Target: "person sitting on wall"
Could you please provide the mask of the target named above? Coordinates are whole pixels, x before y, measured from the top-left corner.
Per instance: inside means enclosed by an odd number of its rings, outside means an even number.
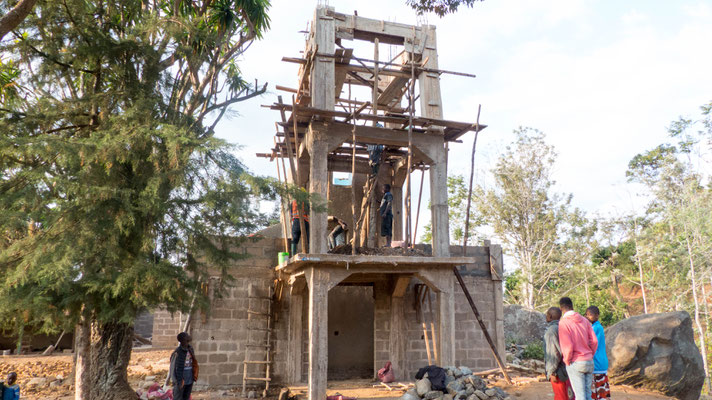
[[[381,236],[384,236],[386,239],[386,247],[391,247],[392,235],[392,231],[393,217],[392,210],[393,196],[391,192],[390,193],[391,188],[390,184],[384,184],[384,195],[381,202],[379,209],[379,213],[381,217]]]
[[[348,226],[345,221],[337,217],[333,216],[328,216],[328,223],[335,223],[335,225],[331,231],[328,236],[328,247],[330,251],[338,245],[345,243],[346,239],[346,233],[348,230]]]
[[[296,200],[292,201],[291,213],[292,227],[291,225],[292,235],[291,245],[290,248],[291,252],[290,256],[293,256],[298,253],[298,248],[297,246],[300,240],[302,232],[301,231],[300,215],[303,215],[306,234],[306,241],[307,247],[309,242],[309,220],[308,211],[303,202],[298,203]]]

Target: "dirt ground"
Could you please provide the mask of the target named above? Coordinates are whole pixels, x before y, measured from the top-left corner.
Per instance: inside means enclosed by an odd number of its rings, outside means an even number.
[[[73,384],[71,377],[72,356],[63,354],[44,357],[36,355],[20,356],[0,356],[0,376],[5,377],[10,370],[17,372],[22,398],[30,400],[71,400],[73,396]],[[153,350],[149,349],[134,349],[129,367],[129,380],[133,388],[138,388],[139,384],[149,376],[153,376],[156,382],[163,382],[166,376],[169,364],[170,350]],[[394,389],[390,391],[384,387],[372,387],[375,382],[368,380],[349,380],[351,381],[329,382],[327,395],[340,394],[361,399],[374,398],[381,400],[396,399],[402,395],[403,390]],[[544,382],[535,382],[520,386],[509,386],[498,380],[497,385],[510,394],[512,400],[529,400],[554,399],[549,383]],[[661,395],[621,386],[612,386],[612,400],[637,400],[670,399]],[[194,393],[193,400],[236,398],[239,394],[238,390],[215,390]],[[27,384],[35,377],[47,377],[49,382],[41,387],[31,387]],[[306,387],[291,387],[290,390],[296,394],[306,393]],[[62,381],[52,387],[48,387],[51,381]],[[279,390],[271,390],[270,394],[276,395]]]
[[[551,385],[547,382],[535,382],[524,386],[520,386],[512,388],[502,387],[506,392],[510,394],[510,398],[514,400],[530,400],[553,399],[553,394],[551,389]],[[611,400],[644,400],[667,399],[672,399],[674,398],[664,396],[650,392],[639,390],[624,386],[619,386],[613,385],[611,388]]]

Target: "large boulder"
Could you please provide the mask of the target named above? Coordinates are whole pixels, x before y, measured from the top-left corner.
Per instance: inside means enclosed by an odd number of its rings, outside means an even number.
[[[690,315],[685,311],[640,315],[623,320],[606,330],[606,348],[609,360],[609,376],[612,383],[647,388],[683,400],[698,400],[704,381],[704,369],[701,354],[695,343]]]
[[[543,313],[533,310],[527,309],[518,305],[507,305],[503,307],[504,325],[505,338],[509,341],[521,344],[542,341],[543,336],[546,329],[546,318]]]

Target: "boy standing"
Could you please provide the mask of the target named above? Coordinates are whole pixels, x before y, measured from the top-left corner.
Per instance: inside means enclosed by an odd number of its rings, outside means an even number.
[[[598,347],[594,355],[593,386],[592,395],[592,399],[610,399],[610,389],[607,375],[608,361],[606,350],[604,329],[599,321],[599,309],[595,306],[589,306],[585,312],[585,316],[592,324],[593,330],[598,342]]]
[[[572,300],[568,297],[562,297],[559,303],[563,315],[559,323],[559,338],[563,358],[573,391],[577,400],[591,400],[594,363],[593,356],[597,349],[598,342],[589,321],[573,310]]]
[[[561,310],[557,307],[552,307],[547,310],[546,315],[547,326],[544,336],[545,367],[546,377],[551,383],[554,393],[554,400],[568,400],[568,377],[563,359],[559,342],[559,320],[561,317]]]
[[[190,400],[193,386],[198,377],[198,364],[195,358],[193,347],[191,346],[192,338],[187,332],[180,332],[177,337],[180,344],[176,349],[171,357],[170,373],[173,384],[173,400]]]
[[[16,384],[17,376],[16,372],[10,372],[7,376],[6,381],[2,388],[2,400],[20,400],[20,389],[18,384]]]

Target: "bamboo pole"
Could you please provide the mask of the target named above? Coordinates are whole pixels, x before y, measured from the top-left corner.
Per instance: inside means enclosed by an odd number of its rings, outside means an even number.
[[[481,109],[481,103],[478,107],[477,117],[475,125],[475,133],[471,157],[471,171],[469,185],[469,190],[468,194],[466,211],[465,220],[465,229],[464,233],[462,249],[462,254],[464,258],[466,255],[466,249],[469,231],[469,220],[471,204],[473,186],[474,174],[474,167],[476,147],[479,129],[479,121]]]
[[[296,163],[294,159],[299,154],[294,155],[291,143],[291,139],[289,136],[289,129],[286,127],[287,121],[286,115],[283,107],[280,107],[280,114],[282,121],[285,125],[285,136],[284,141],[287,147],[287,150],[289,157],[290,168],[296,185],[299,186],[301,181],[299,174],[298,163],[298,158]],[[306,235],[303,214],[303,206],[301,209],[301,215],[299,216],[301,233],[302,238],[300,240],[302,244],[302,249],[305,254],[307,251],[305,241]],[[283,104],[282,96],[278,96],[278,103],[282,106]],[[296,114],[293,107],[293,118],[296,122]],[[298,132],[295,130],[295,138],[298,138]]]
[[[413,246],[413,242],[411,235],[412,224],[411,223],[411,215],[412,211],[411,206],[411,175],[412,153],[412,137],[413,133],[414,101],[415,71],[414,57],[414,53],[410,53],[409,60],[411,67],[411,74],[408,99],[409,101],[409,115],[408,138],[407,166],[406,183],[405,209],[406,225],[406,244],[409,248]]]
[[[437,334],[435,329],[434,320],[434,316],[431,297],[430,294],[430,288],[426,286],[426,294],[428,302],[428,314],[429,314],[433,345],[433,355],[434,359],[438,360],[437,339]]]
[[[285,209],[284,197],[280,196],[280,211],[282,219],[282,227],[284,242],[285,252],[289,253],[288,232],[287,225],[288,221]],[[280,159],[282,155],[281,147],[280,149],[280,155],[275,159],[275,163],[277,168],[278,178],[279,185],[284,188],[286,193],[287,184],[286,171],[284,171],[285,175],[284,184],[283,186],[282,181],[280,167]],[[276,138],[274,139],[275,147],[277,147]]]
[[[417,306],[422,326],[426,349],[428,361],[428,365],[433,365],[429,340],[429,336],[424,314],[422,307],[423,303],[424,293],[426,290],[426,286],[422,285],[424,286],[420,286],[420,290],[416,293],[417,299]]]
[[[421,205],[422,196],[424,179],[425,169],[423,168],[422,167],[421,172],[422,172],[418,200],[416,212],[415,226],[414,224],[412,239],[413,237],[413,243],[414,245],[416,240],[415,238],[417,234],[417,229],[419,221],[419,216]]]
[[[351,185],[352,231],[352,240],[351,249],[352,255],[356,255],[357,251],[356,250],[358,242],[358,235],[356,209],[356,193],[355,182],[356,154],[356,121],[354,120],[352,128],[352,154],[351,177]],[[351,85],[349,82],[348,89],[349,100],[351,100]],[[355,118],[356,110],[352,105],[352,119]]]

